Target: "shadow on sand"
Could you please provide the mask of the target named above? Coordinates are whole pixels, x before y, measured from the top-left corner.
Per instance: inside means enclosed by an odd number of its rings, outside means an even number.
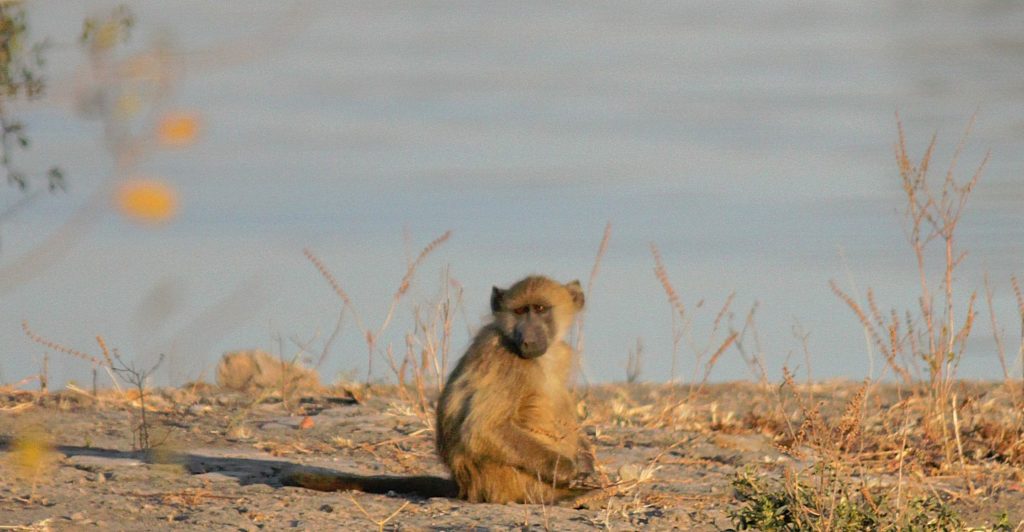
[[[325,491],[357,490],[362,492],[426,498],[435,497],[455,498],[458,492],[456,484],[448,478],[432,476],[357,475],[323,467],[309,466],[274,458],[269,459],[234,456],[232,451],[211,449],[206,453],[200,451],[186,452],[158,449],[147,451],[123,451],[91,447],[60,445],[57,450],[79,465],[108,468],[132,466],[138,463],[179,465],[192,475],[217,474],[236,479],[240,485],[262,484],[276,488],[290,486]],[[8,452],[12,443],[10,438],[0,436],[0,451]]]

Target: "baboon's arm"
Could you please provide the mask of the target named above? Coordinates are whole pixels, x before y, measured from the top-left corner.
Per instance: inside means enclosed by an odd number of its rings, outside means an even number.
[[[493,442],[492,447],[501,454],[500,460],[515,466],[548,483],[567,484],[577,476],[577,466],[575,457],[566,456],[547,444],[528,430],[511,420],[496,427],[495,434],[501,441]]]
[[[540,416],[528,414],[524,417],[524,400],[529,405],[528,394],[521,390],[502,389],[495,387],[476,395],[474,413],[480,415],[471,425],[476,428],[471,439],[477,439],[476,448],[484,455],[491,455],[494,461],[512,465],[549,483],[564,484],[572,480],[577,474],[576,456],[566,453],[556,441],[556,436],[545,431],[552,430],[543,422],[537,421]],[[539,422],[540,426],[531,427],[523,423],[524,419]]]

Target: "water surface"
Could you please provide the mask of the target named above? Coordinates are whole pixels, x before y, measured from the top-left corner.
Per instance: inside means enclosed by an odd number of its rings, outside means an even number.
[[[883,363],[869,358],[857,320],[828,289],[830,278],[851,289],[875,288],[882,307],[916,308],[918,281],[900,217],[902,202],[893,155],[896,111],[903,117],[912,151],[921,154],[931,135],[938,132],[937,168],[944,169],[970,116],[978,118],[959,167],[966,177],[988,149],[993,156],[960,229],[961,245],[970,252],[956,281],[959,291],[981,290],[985,271],[993,278],[1000,321],[1018,338],[1009,274],[1024,274],[1024,6],[1000,2],[673,2],[491,5],[474,3],[192,2],[131,1],[138,20],[133,43],[169,36],[185,62],[173,104],[203,114],[202,141],[187,150],[153,153],[141,170],[171,182],[182,194],[183,211],[163,229],[139,228],[111,213],[61,260],[0,300],[1,380],[17,380],[37,370],[44,350],[21,333],[22,319],[53,340],[93,352],[98,333],[127,356],[150,360],[162,351],[171,354],[160,378],[174,382],[210,375],[213,360],[224,350],[252,347],[295,353],[295,341],[319,345],[335,324],[338,300],[301,253],[309,246],[332,268],[368,322],[380,322],[411,252],[449,228],[454,238],[429,259],[387,339],[402,353],[412,304],[426,305],[436,294],[444,264],[465,289],[465,319],[456,320],[455,350],[486,317],[489,290],[531,272],[586,280],[605,222],[613,222],[613,237],[590,298],[586,324],[586,372],[592,380],[622,379],[627,351],[642,337],[646,350],[644,378],[667,379],[671,360],[671,313],[653,269],[649,243],[660,246],[671,279],[694,315],[694,344],[700,346],[716,307],[734,290],[737,327],[756,301],[758,335],[773,378],[784,363],[807,370],[799,336],[805,335],[815,378],[879,376]],[[68,94],[83,55],[72,44],[51,50],[51,97],[22,111],[36,141],[24,164],[62,164],[72,188],[66,196],[42,199],[2,227],[4,264],[39,244],[111,169],[97,125],[76,115]],[[59,43],[72,43],[84,15],[103,8],[99,2],[37,1],[31,4],[32,30]],[[960,374],[991,378],[1001,376],[984,311]],[[349,322],[324,367],[326,374],[365,370],[365,348]],[[714,380],[751,378],[739,356],[730,350],[711,374]],[[87,366],[64,355],[52,355],[51,379],[84,378]],[[693,373],[693,345],[679,354],[681,374]],[[249,53],[228,55],[213,67],[205,50],[239,50]]]

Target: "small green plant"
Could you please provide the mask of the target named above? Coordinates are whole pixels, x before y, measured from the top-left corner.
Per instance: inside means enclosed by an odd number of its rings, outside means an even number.
[[[736,498],[745,504],[731,514],[737,529],[785,530],[877,530],[884,521],[880,497],[876,499],[868,490],[855,490],[848,479],[837,475],[835,471],[826,466],[815,466],[814,483],[808,484],[799,479],[795,473],[787,472],[786,482],[773,482],[764,480],[751,468],[738,474],[733,483]]]
[[[804,482],[794,471],[787,471],[785,480],[773,480],[762,475],[752,467],[738,473],[733,482],[734,496],[741,506],[730,511],[730,517],[738,530],[790,531],[806,530],[825,531],[899,530],[916,531],[939,531],[963,529],[963,524],[956,511],[936,496],[930,495],[911,499],[902,509],[895,506],[884,491],[855,486],[850,478],[832,475],[826,466],[816,466],[813,482]]]
[[[1004,532],[1010,532],[1014,530],[1014,527],[1011,525],[1008,513],[1005,511],[999,513],[996,517],[995,521],[991,527],[991,531]]]

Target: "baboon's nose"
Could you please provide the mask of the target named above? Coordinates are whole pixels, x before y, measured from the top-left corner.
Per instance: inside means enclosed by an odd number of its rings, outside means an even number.
[[[515,330],[513,336],[519,355],[524,358],[535,358],[545,353],[548,347],[548,340],[544,327],[527,319],[526,321],[518,325]]]
[[[534,358],[543,355],[547,348],[547,341],[543,338],[522,338],[519,345],[520,354],[525,358]]]

